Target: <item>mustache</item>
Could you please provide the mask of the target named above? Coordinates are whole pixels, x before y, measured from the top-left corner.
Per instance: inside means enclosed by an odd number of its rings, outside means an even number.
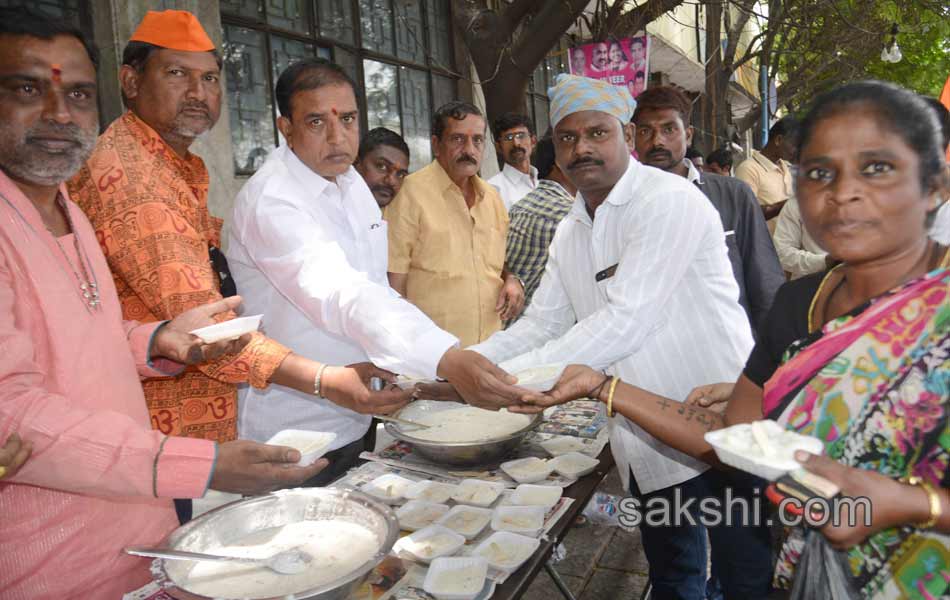
[[[478,165],[478,162],[474,156],[467,154],[463,154],[456,159],[456,162],[459,163],[468,162],[474,165]]]
[[[388,185],[383,184],[373,185],[370,189],[372,193],[387,192],[391,196],[395,196],[395,192],[394,188]]]
[[[177,113],[181,114],[187,110],[198,110],[204,112],[207,117],[210,118],[210,107],[205,103],[201,101],[195,100],[187,101],[181,104]]]
[[[645,155],[649,158],[652,157],[657,158],[661,158],[665,157],[672,158],[672,155],[670,151],[663,149],[653,149]]]
[[[79,146],[87,144],[90,137],[95,141],[95,134],[89,135],[77,125],[73,123],[64,124],[47,122],[39,124],[29,129],[25,134],[24,138],[27,143],[35,143],[37,139],[48,138],[54,138],[69,142]]]
[[[569,170],[588,165],[603,166],[604,162],[601,160],[590,157],[581,157],[570,163],[567,167]]]

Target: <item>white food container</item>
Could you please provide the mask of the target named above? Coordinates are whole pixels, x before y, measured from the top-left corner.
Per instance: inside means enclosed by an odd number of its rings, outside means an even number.
[[[594,471],[599,464],[599,460],[577,452],[569,452],[550,460],[554,470],[563,476],[574,479],[588,474]]]
[[[523,370],[512,374],[518,379],[517,386],[530,390],[540,392],[546,392],[553,388],[563,373],[567,365],[563,363],[558,364],[552,364],[542,365]]]
[[[569,452],[580,452],[586,448],[584,442],[578,438],[571,436],[559,436],[539,443],[541,447],[552,456],[556,457]]]
[[[455,557],[453,558],[440,558],[433,561],[428,571],[423,584],[424,591],[440,600],[474,600],[483,589],[487,575],[488,562],[482,557]]]
[[[208,344],[220,341],[236,339],[245,334],[254,332],[259,329],[263,314],[261,314],[251,316],[241,317],[190,331],[189,333],[198,337],[205,343]]]
[[[391,504],[397,504],[405,498],[405,493],[414,482],[413,481],[395,474],[387,473],[365,484],[361,487],[361,491],[383,502]]]
[[[336,438],[338,434],[330,432],[320,432],[301,430],[288,429],[280,431],[268,440],[267,444],[292,447],[300,452],[302,458],[296,463],[300,466],[308,466],[324,455],[329,447]]]
[[[395,546],[395,550],[404,550],[423,563],[428,563],[438,558],[451,555],[459,551],[465,545],[465,538],[456,532],[437,524],[434,524],[423,528],[399,540]]]
[[[555,486],[528,484],[521,484],[515,490],[510,498],[511,504],[522,506],[540,506],[546,509],[552,508],[560,499],[563,493],[563,489],[559,486]]]
[[[543,529],[546,510],[539,506],[500,506],[495,509],[491,523],[492,529],[496,531],[506,531],[534,537],[538,536]]]
[[[406,491],[405,498],[412,500],[422,500],[435,503],[443,503],[449,500],[456,491],[457,487],[456,485],[428,480],[424,480],[413,483]]]
[[[554,471],[553,467],[548,461],[535,457],[529,457],[505,462],[500,465],[501,469],[514,480],[519,483],[534,483],[545,479]]]
[[[459,483],[455,492],[452,496],[452,500],[460,504],[464,504],[482,507],[487,507],[492,505],[505,488],[504,484],[500,482],[489,482],[476,479],[464,479]]]
[[[475,548],[472,556],[480,556],[486,559],[490,567],[506,573],[511,573],[518,569],[525,561],[533,555],[540,545],[539,539],[505,531],[496,531]]]
[[[416,531],[433,524],[437,520],[446,514],[450,510],[447,505],[418,500],[411,500],[395,511],[401,530],[411,531]]]
[[[444,526],[462,535],[468,540],[474,539],[489,523],[492,519],[493,515],[492,511],[489,509],[463,505],[457,505],[436,521],[435,524]]]
[[[714,448],[719,459],[725,464],[769,480],[774,481],[789,472],[802,467],[794,458],[795,450],[804,450],[814,454],[822,454],[824,446],[821,440],[783,429],[779,424],[769,419],[752,423],[745,423],[706,433],[703,438]],[[766,453],[757,439],[757,435],[771,447],[772,452]]]

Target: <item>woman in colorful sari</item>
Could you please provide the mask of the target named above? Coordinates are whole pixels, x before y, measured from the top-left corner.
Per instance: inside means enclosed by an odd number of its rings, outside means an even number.
[[[526,395],[522,401],[541,407],[585,396],[594,397],[672,447],[718,465],[714,452],[702,437],[707,431],[768,418],[791,430],[823,440],[824,454],[795,453],[804,468],[839,485],[842,496],[871,499],[869,527],[861,514],[856,527],[828,524],[818,529],[833,547],[847,551],[851,587],[864,598],[942,598],[950,594],[950,395],[950,271],[946,267],[946,249],[927,237],[927,226],[940,203],[945,168],[938,124],[932,110],[914,93],[877,81],[844,85],[819,98],[803,122],[798,147],[797,195],[807,231],[840,263],[828,272],[790,282],[781,287],[742,376],[732,389],[724,414],[700,405],[676,402],[625,384],[583,366],[570,366],[554,389],[543,395]],[[800,528],[787,538],[778,560],[776,584],[788,588],[803,545]]]

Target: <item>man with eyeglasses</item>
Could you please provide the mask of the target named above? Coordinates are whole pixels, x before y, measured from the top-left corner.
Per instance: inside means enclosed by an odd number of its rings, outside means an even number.
[[[388,205],[398,193],[408,172],[410,157],[409,148],[402,136],[384,127],[378,127],[369,131],[360,142],[357,159],[353,166],[365,181],[381,209]]]
[[[483,341],[501,328],[502,322],[520,315],[524,300],[524,290],[520,280],[505,269],[506,238],[508,226],[507,212],[496,189],[478,176],[485,143],[485,119],[478,108],[470,103],[455,101],[441,106],[433,116],[431,141],[435,159],[431,164],[407,177],[399,193],[384,213],[389,229],[389,280],[392,287],[424,312],[440,327],[458,337],[463,347]]]
[[[498,189],[507,210],[510,210],[515,203],[538,186],[538,170],[530,164],[532,152],[537,142],[530,119],[525,115],[509,112],[496,119],[493,125],[496,151],[504,163],[503,170],[487,181]]]

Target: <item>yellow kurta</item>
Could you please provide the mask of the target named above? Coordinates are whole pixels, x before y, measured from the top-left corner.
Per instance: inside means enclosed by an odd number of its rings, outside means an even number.
[[[477,193],[476,203],[469,210],[460,188],[454,184],[436,160],[429,165],[407,177],[399,193],[384,212],[389,228],[389,272],[407,275],[407,299],[429,316],[440,327],[458,337],[463,347],[483,341],[501,328],[501,320],[495,308],[502,286],[508,223],[507,211],[496,189],[476,175],[473,180]]]

